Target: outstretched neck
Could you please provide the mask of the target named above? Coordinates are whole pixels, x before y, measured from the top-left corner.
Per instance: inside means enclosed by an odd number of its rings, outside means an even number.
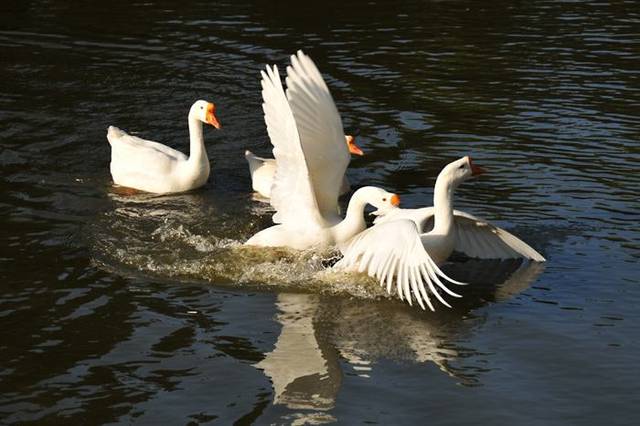
[[[436,181],[434,192],[434,227],[432,232],[435,234],[445,235],[450,233],[453,228],[453,194],[455,187],[452,181],[444,176],[439,175]]]
[[[207,154],[204,146],[203,131],[203,127],[202,122],[190,114],[188,118],[190,139],[190,146],[189,161],[194,162],[198,164],[208,162]]]
[[[364,209],[367,203],[357,191],[351,198],[349,202],[345,218],[338,224],[332,227],[332,234],[336,244],[343,244],[357,234],[363,231],[366,227],[364,216]]]

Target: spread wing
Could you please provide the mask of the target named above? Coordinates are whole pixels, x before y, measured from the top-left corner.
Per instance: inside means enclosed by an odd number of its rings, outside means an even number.
[[[454,250],[462,253],[470,257],[485,259],[501,259],[524,258],[544,263],[545,258],[527,244],[512,234],[488,222],[462,211],[454,210],[455,233],[456,237]],[[427,207],[418,209],[408,209],[394,208],[377,212],[378,216],[375,220],[374,224],[380,224],[401,219],[407,219],[413,221],[421,232],[425,233],[430,231],[433,227],[434,213],[434,207]]]
[[[273,151],[277,164],[277,169],[271,191],[271,203],[276,211],[273,217],[273,222],[294,225],[299,223],[310,224],[316,224],[322,221],[311,184],[310,177],[295,120],[282,86],[277,66],[272,67],[266,66],[266,72],[261,72],[262,82],[263,111],[269,137],[273,146]]]
[[[545,262],[546,260],[543,256],[523,241],[512,234],[488,222],[464,212],[454,210],[454,216],[456,227],[456,240],[454,250],[465,254],[470,257],[474,257],[484,259],[497,259],[524,258],[539,262]]]
[[[389,294],[395,282],[398,295],[402,301],[406,299],[411,306],[413,297],[424,310],[426,303],[431,310],[435,310],[430,298],[429,293],[447,307],[451,307],[439,293],[437,287],[449,295],[456,297],[462,297],[447,288],[440,278],[455,284],[463,284],[448,277],[440,270],[424,248],[420,239],[420,234],[414,222],[407,219],[401,219],[373,226],[352,238],[341,250],[344,256],[333,268],[339,269],[356,270],[360,272],[365,272],[370,276],[379,280],[381,286],[385,286]]]
[[[338,211],[338,198],[343,178],[350,159],[349,152],[344,140],[344,132],[340,116],[328,88],[313,61],[300,50],[297,54],[291,57],[292,65],[287,68],[287,95],[297,128],[309,175],[308,176],[320,214],[325,218],[336,215]]]

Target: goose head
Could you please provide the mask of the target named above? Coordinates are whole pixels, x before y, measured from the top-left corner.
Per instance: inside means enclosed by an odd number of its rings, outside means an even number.
[[[351,135],[345,135],[345,141],[349,150],[350,153],[353,154],[357,155],[362,156],[364,155],[363,151],[356,145],[355,141],[355,137]]]
[[[398,195],[377,187],[367,186],[359,189],[355,192],[352,198],[356,198],[365,202],[380,210],[385,210],[396,207],[400,204],[400,199]]]
[[[474,164],[470,156],[465,156],[446,165],[438,176],[438,181],[443,180],[450,183],[452,186],[456,187],[461,183],[473,177],[475,177],[486,172],[486,170]]]
[[[222,128],[215,114],[216,109],[215,104],[202,100],[197,100],[192,106],[188,115],[195,118],[204,123],[209,124],[213,126],[217,129]]]

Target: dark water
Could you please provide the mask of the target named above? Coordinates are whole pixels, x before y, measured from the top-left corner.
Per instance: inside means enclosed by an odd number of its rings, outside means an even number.
[[[633,424],[640,419],[639,319],[640,193],[640,9],[636,2],[404,2],[326,2],[316,8],[306,2],[257,2],[253,5],[209,2],[107,2],[3,1],[0,8],[0,423],[293,424],[332,422],[398,424]],[[547,257],[545,266],[461,260],[446,266],[451,275],[474,282],[454,311],[422,312],[387,297],[368,279],[326,274],[321,256],[244,252],[237,245],[270,221],[269,209],[252,200],[243,149],[270,152],[260,106],[259,71],[267,62],[284,67],[297,48],[304,48],[316,61],[332,89],[348,133],[357,133],[367,156],[353,160],[348,173],[353,186],[378,185],[402,195],[404,206],[430,205],[435,174],[449,161],[468,153],[491,173],[460,188],[455,206],[511,229]],[[111,188],[106,127],[112,124],[187,151],[186,112],[198,97],[216,102],[223,131],[206,130],[213,175],[203,190],[172,197],[122,197]]]

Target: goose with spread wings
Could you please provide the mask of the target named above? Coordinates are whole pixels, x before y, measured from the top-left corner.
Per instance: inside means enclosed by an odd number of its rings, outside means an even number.
[[[485,171],[474,164],[470,157],[466,156],[447,165],[437,177],[434,193],[434,206],[421,209],[404,209],[384,206],[373,213],[379,215],[374,226],[359,234],[340,247],[344,256],[333,268],[338,269],[357,270],[376,278],[391,292],[394,285],[400,298],[406,299],[410,305],[414,298],[423,309],[427,306],[434,311],[434,306],[425,289],[425,283],[437,300],[446,306],[451,307],[436,288],[453,297],[461,297],[444,286],[440,277],[456,284],[463,284],[446,277],[438,268],[455,250],[471,257],[504,259],[520,257],[539,262],[546,261],[543,256],[521,240],[504,230],[474,216],[453,209],[453,192],[459,184]]]
[[[285,94],[277,67],[268,67],[261,73],[264,117],[277,166],[269,200],[276,211],[273,217],[274,225],[253,235],[245,244],[254,246],[287,247],[295,249],[322,248],[344,242],[365,229],[364,208],[368,203],[381,210],[399,205],[398,196],[379,188],[369,186],[358,189],[350,199],[345,218],[341,218],[338,207],[339,192],[350,157],[340,116],[327,86],[313,61],[301,51],[291,57],[292,64],[287,69],[287,90]]]

